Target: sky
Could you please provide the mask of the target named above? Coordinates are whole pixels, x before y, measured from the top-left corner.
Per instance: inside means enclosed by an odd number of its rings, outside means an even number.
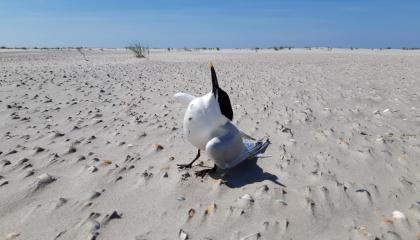
[[[0,0],[0,46],[19,47],[124,47],[134,42],[139,42],[150,47],[164,48],[169,47],[202,47],[243,48],[284,46],[303,47],[344,47],[371,48],[390,47],[394,48],[411,47],[420,47],[420,0],[414,0],[201,0],[150,0],[146,1],[112,0]]]

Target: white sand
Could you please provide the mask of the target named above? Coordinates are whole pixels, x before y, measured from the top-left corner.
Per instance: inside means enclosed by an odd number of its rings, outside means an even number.
[[[382,239],[420,239],[420,51],[378,50],[351,50],[302,49],[271,51],[224,50],[220,51],[152,51],[149,59],[137,59],[125,50],[96,50],[83,50],[88,61],[76,50],[54,50],[0,51],[0,204],[0,239],[95,239],[146,239]],[[234,110],[234,121],[240,128],[256,137],[269,136],[272,143],[265,153],[274,157],[247,162],[229,171],[201,179],[194,176],[193,171],[178,171],[176,164],[189,162],[197,152],[182,136],[182,118],[185,109],[170,98],[179,90],[200,96],[209,91],[211,84],[207,61],[213,61],[219,78],[219,84],[230,96]],[[205,155],[199,159],[207,166],[213,166]],[[154,144],[160,144],[164,148],[158,151]]]

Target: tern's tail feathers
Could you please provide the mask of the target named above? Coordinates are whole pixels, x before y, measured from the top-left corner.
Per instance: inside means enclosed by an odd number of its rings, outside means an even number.
[[[180,92],[176,93],[173,97],[177,102],[185,104],[189,104],[190,102],[196,98],[196,97],[186,93],[185,93]]]
[[[256,157],[260,158],[263,157],[270,157],[266,155],[263,155],[264,152],[270,143],[269,139],[268,138],[264,138],[256,141],[244,140],[244,144],[246,151],[247,149],[246,159],[250,159]]]

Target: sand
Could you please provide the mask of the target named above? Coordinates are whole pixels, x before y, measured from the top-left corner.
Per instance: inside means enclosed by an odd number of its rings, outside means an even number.
[[[230,240],[277,239],[420,239],[420,52],[397,50],[364,50],[324,49],[262,50],[180,51],[152,50],[148,59],[137,59],[124,49],[84,49],[82,54],[76,50],[0,50],[0,239],[226,239]],[[272,143],[264,153],[273,157],[247,161],[233,169],[201,178],[194,176],[194,171],[203,167],[197,166],[190,170],[178,170],[175,164],[186,163],[195,156],[196,150],[182,136],[182,122],[185,106],[174,102],[172,95],[180,91],[200,96],[210,91],[209,60],[214,63],[221,86],[230,96],[234,111],[234,123],[253,137],[269,137]],[[202,166],[213,166],[205,153],[200,159]]]

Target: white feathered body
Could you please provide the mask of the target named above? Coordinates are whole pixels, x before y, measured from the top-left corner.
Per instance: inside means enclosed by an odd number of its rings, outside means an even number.
[[[206,145],[211,139],[215,137],[219,134],[217,130],[229,121],[226,117],[221,114],[220,108],[216,99],[212,93],[209,93],[203,96],[195,98],[189,103],[188,107],[184,116],[183,124],[184,134],[189,142],[193,145],[202,150],[206,150]]]

